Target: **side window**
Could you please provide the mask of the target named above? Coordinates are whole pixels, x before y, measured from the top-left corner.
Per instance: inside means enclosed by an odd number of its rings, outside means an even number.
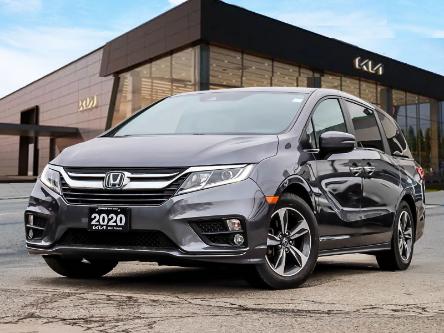
[[[394,120],[389,117],[381,112],[377,112],[387,139],[392,154],[397,153],[405,156],[410,157],[412,156],[402,132],[396,124]]]
[[[347,132],[346,126],[342,111],[338,99],[328,99],[321,102],[317,107],[313,114],[312,119],[316,141],[317,145],[319,142],[319,138],[322,133],[329,131],[336,131]]]
[[[366,148],[371,148],[378,149],[384,152],[384,147],[374,111],[363,106],[350,102],[346,101],[347,106],[352,120],[356,135],[356,139],[359,146]]]

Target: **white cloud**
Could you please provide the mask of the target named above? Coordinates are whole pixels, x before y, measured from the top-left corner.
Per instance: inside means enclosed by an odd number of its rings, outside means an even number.
[[[42,5],[40,0],[0,0],[0,8],[11,12],[32,12],[40,10]]]
[[[169,5],[176,6],[186,1],[187,0],[169,0],[167,1],[171,4]]]
[[[399,24],[395,25],[396,29],[400,31],[405,31],[409,33],[413,33],[418,35],[423,38],[444,38],[444,30],[441,30],[430,27],[413,24]]]
[[[373,48],[380,43],[384,39],[390,39],[395,37],[395,32],[386,19],[372,14],[358,11],[354,12],[345,12],[341,14],[331,11],[312,11],[308,12],[298,11],[297,12],[283,13],[272,15],[278,19],[291,24],[323,35],[341,40],[365,48]]]
[[[2,78],[0,81],[0,96],[3,96],[39,78],[96,48],[102,45],[116,34],[112,32],[78,28],[37,27],[33,29],[18,28],[0,31],[0,71]]]

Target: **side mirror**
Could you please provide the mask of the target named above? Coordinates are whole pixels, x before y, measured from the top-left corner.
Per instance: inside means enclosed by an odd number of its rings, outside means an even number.
[[[320,148],[320,152],[324,155],[335,153],[346,153],[351,151],[354,149],[356,142],[355,136],[351,134],[343,132],[335,131],[328,131],[321,134],[319,139],[320,143],[319,142]]]

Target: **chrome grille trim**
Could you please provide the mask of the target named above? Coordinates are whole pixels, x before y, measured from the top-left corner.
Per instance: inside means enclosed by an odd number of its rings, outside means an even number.
[[[70,187],[62,177],[61,182],[61,190],[64,200],[68,203],[74,205],[110,205],[114,206],[118,205],[133,206],[157,206],[161,205],[175,195],[181,185],[185,180],[188,175],[184,174],[173,182],[168,186],[162,189],[145,189],[127,190],[127,188],[123,189],[108,189],[98,188],[94,189],[74,188]]]
[[[161,174],[157,173],[150,174],[146,173],[136,173],[124,172],[127,177],[131,180],[124,188],[126,190],[155,189],[162,189],[167,187],[186,172],[179,173],[179,172]],[[61,173],[63,178],[69,187],[75,189],[103,189],[103,183],[106,173],[91,173],[69,172],[61,167],[56,167],[50,166]],[[116,170],[119,168],[108,168],[111,170]]]
[[[93,174],[84,174],[69,172],[67,172],[67,173],[69,177],[80,178],[103,178],[105,177],[105,173]]]
[[[133,174],[129,173],[128,176],[130,178],[167,178],[175,176],[179,174],[177,171],[176,173],[162,174],[146,174],[148,173]],[[93,174],[95,173],[84,173],[86,174],[79,173],[67,172],[68,176],[71,178],[104,178],[106,174],[104,173],[99,173]]]
[[[147,189],[158,190],[166,188],[182,176],[198,171],[213,170],[224,168],[235,168],[247,166],[246,164],[240,165],[219,165],[213,166],[191,167],[180,172],[158,173],[148,174],[150,173],[137,173],[125,171],[126,167],[115,167],[105,168],[111,171],[118,171],[122,170],[131,180],[122,190],[142,190]],[[50,168],[60,172],[64,180],[71,189],[99,189],[103,190],[103,180],[105,176],[105,173],[88,172],[84,173],[67,171],[63,167],[54,165],[49,165]],[[89,168],[90,171],[96,168]],[[160,178],[161,174],[164,179]]]

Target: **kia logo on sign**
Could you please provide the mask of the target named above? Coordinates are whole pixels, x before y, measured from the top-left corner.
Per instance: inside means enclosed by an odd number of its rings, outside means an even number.
[[[78,105],[78,111],[84,111],[92,109],[96,107],[97,107],[98,103],[97,95],[95,95],[93,96],[84,98],[84,99],[79,100]]]
[[[379,75],[383,75],[384,71],[384,67],[382,63],[376,64],[371,60],[369,59],[364,59],[360,57],[356,57],[354,61],[354,67],[357,69],[374,74]]]
[[[121,189],[127,183],[126,180],[127,178],[124,172],[109,172],[105,175],[104,184],[104,188],[109,189]]]

